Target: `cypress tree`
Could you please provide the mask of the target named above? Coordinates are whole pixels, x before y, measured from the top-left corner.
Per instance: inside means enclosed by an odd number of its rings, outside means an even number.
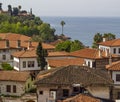
[[[42,43],[40,41],[39,44],[38,44],[36,52],[37,56],[37,60],[38,64],[41,68],[41,70],[44,70],[46,65],[47,65],[47,63],[45,57],[47,57],[48,53],[46,52],[48,51],[42,48]]]

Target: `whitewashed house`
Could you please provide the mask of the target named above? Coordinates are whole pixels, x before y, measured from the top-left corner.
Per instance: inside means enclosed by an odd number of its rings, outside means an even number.
[[[13,65],[13,58],[12,53],[16,52],[17,51],[23,50],[27,48],[26,46],[26,42],[27,44],[28,42],[30,38],[30,37],[25,36],[23,35],[11,33],[0,33],[0,63],[5,62],[9,63],[12,67]]]
[[[26,92],[27,92],[31,89],[33,84],[32,81],[31,77],[29,72],[24,72],[10,71],[0,71],[0,95],[9,96],[21,96]]]
[[[34,50],[25,50],[27,51],[22,51],[16,52],[13,54],[14,60],[14,69],[18,71],[31,71],[40,70],[40,66],[38,66],[37,59],[36,51]]]
[[[74,95],[82,94],[83,93],[87,95],[92,95],[92,96],[106,99],[110,99],[110,87],[109,87],[113,82],[110,77],[110,74],[109,74],[105,71],[91,69],[91,68],[84,66],[67,66],[65,67],[57,68],[49,70],[42,72],[39,73],[36,80],[37,90],[38,102],[56,102],[56,101],[65,99]]]
[[[120,61],[118,61],[111,64],[112,65],[107,65],[106,68],[111,74],[111,75],[112,80],[113,78],[114,84],[112,88],[113,92],[112,90],[113,99],[115,100],[119,100],[120,102]]]
[[[99,43],[99,49],[100,49],[106,52],[107,53],[120,55],[120,37],[119,39],[109,40],[111,41],[106,41]]]
[[[105,69],[105,66],[110,63],[109,60],[110,59],[109,54],[108,54],[104,51],[102,51],[98,49],[89,48],[86,48],[76,51],[70,53],[71,58],[72,57],[79,58],[83,58],[84,60],[84,66],[89,66],[90,68],[99,69]],[[112,54],[111,57],[112,61],[111,59],[111,62],[118,61],[120,58],[118,55]]]

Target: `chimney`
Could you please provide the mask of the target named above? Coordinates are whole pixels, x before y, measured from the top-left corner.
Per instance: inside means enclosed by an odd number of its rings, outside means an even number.
[[[9,40],[6,40],[6,48],[9,48],[10,47]]]
[[[17,40],[17,48],[20,48],[21,46],[21,41],[19,40]]]
[[[112,63],[112,55],[110,53],[109,61],[109,65],[113,64]]]
[[[109,49],[106,49],[105,53],[106,51],[106,57],[109,57]]]
[[[30,41],[29,40],[27,49],[29,50],[32,45],[32,42]]]
[[[103,38],[103,42],[109,41],[108,40],[108,38],[104,37]]]
[[[102,55],[102,51],[103,50],[99,49],[99,56],[101,59]]]

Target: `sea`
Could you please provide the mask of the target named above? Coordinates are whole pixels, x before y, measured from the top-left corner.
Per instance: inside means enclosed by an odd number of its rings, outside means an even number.
[[[91,47],[93,42],[93,38],[96,33],[100,33],[102,34],[107,33],[111,33],[116,35],[116,38],[120,38],[120,17],[49,17],[41,16],[43,17],[39,17],[44,21],[42,22],[45,22],[50,24],[52,28],[55,28],[56,32],[54,33],[60,35],[62,32],[62,27],[60,23],[62,21],[66,22],[65,23],[63,31],[63,35],[64,34],[69,37],[71,37],[71,40],[77,40],[81,41],[84,45]]]

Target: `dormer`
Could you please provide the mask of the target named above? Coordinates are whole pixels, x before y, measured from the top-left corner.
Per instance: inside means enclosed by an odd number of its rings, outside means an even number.
[[[9,40],[6,40],[6,48],[9,48],[10,46]]]
[[[19,40],[17,40],[17,48],[20,48],[21,46],[21,41]]]

